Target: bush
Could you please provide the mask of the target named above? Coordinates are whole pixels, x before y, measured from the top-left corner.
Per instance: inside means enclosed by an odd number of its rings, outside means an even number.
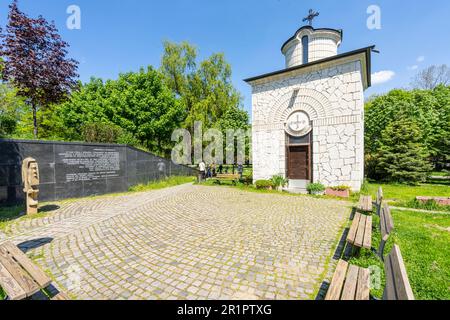
[[[272,184],[275,188],[284,187],[289,183],[288,179],[286,179],[282,176],[278,176],[280,175],[276,176],[273,176],[271,180]]]
[[[105,123],[101,123],[95,122],[97,123],[89,123],[85,124],[82,128],[82,137],[85,142],[94,143],[117,143],[119,137],[123,134],[123,130],[119,127],[113,124]]]
[[[261,190],[267,190],[273,188],[273,185],[271,181],[269,180],[259,180],[255,182],[256,188],[256,189]]]
[[[405,204],[405,206],[409,208],[425,210],[434,211],[445,211],[450,212],[450,206],[444,206],[439,204],[434,200],[431,199],[425,202],[420,201],[416,199],[415,199],[411,201],[410,201]]]
[[[138,146],[139,142],[132,134],[124,130],[120,127],[116,125],[109,123],[89,123],[85,124],[82,128],[82,137],[85,142],[94,143],[112,143],[125,144],[134,146]]]
[[[307,191],[310,193],[318,193],[323,192],[327,189],[326,188],[322,183],[311,183],[307,185]]]
[[[242,183],[247,186],[252,185],[253,183],[253,175],[246,175],[248,176],[243,176],[241,180],[240,179],[240,183]]]

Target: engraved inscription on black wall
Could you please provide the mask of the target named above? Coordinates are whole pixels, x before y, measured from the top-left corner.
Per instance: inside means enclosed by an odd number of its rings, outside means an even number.
[[[68,151],[58,154],[62,162],[72,172],[66,174],[66,182],[90,181],[120,176],[120,153],[112,149],[95,149],[92,151]]]
[[[21,166],[22,160],[28,157],[33,157],[38,161],[40,173],[39,200],[43,202],[127,191],[129,187],[139,184],[144,184],[173,175],[190,175],[197,176],[196,170],[188,167],[176,165],[169,160],[161,158],[149,153],[124,145],[55,142],[12,140],[0,140],[0,205],[23,203],[24,197],[21,175]]]

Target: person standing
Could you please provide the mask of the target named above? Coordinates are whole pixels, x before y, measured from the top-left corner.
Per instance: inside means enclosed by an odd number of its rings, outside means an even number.
[[[217,171],[217,166],[215,162],[213,162],[212,167],[212,177],[216,177]]]
[[[207,179],[212,178],[212,176],[211,165],[207,165],[207,170],[206,177]]]
[[[237,169],[240,181],[241,179],[242,181],[244,169],[242,164],[238,164],[238,168]]]
[[[206,165],[204,161],[202,160],[199,164],[200,177],[200,181],[201,183],[204,179],[205,181],[206,175]]]

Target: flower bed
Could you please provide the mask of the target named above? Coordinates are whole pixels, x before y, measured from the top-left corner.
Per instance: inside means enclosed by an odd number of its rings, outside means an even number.
[[[350,196],[350,189],[351,188],[342,186],[340,187],[330,187],[326,189],[325,194],[328,196],[333,196],[343,198],[349,198]]]

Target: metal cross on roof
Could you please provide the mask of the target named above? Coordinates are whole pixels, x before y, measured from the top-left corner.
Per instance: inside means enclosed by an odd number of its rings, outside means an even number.
[[[304,22],[308,21],[309,22],[309,26],[312,26],[312,23],[314,19],[320,15],[320,13],[316,12],[312,9],[309,10],[309,15],[303,19],[303,23]]]

